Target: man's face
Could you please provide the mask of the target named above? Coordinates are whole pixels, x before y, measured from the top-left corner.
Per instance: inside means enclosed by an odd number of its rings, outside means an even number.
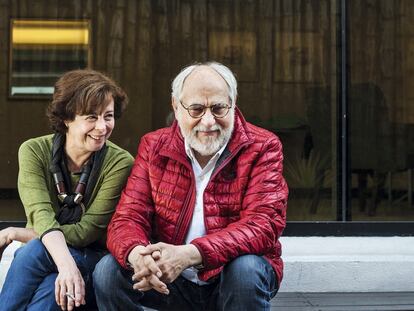
[[[181,104],[173,98],[173,106],[176,118],[182,133],[191,148],[203,156],[209,156],[213,155],[227,142],[231,135],[234,125],[234,108],[235,104],[230,102],[229,95],[229,89],[224,79],[216,72],[208,66],[200,66],[193,71],[187,78],[184,83],[181,96]],[[219,104],[225,104],[233,106],[224,118],[215,118],[210,109],[206,110],[204,115],[200,118],[192,118],[183,106],[188,107],[195,104],[200,104],[208,107]]]

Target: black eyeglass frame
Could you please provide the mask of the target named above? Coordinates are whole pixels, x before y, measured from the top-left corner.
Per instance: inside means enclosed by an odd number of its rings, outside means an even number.
[[[217,116],[213,111],[214,106],[223,105],[223,103],[218,104],[214,104],[210,106],[206,106],[201,104],[193,104],[187,107],[183,104],[181,100],[179,100],[180,103],[183,108],[187,111],[190,116],[191,117],[195,119],[199,119],[203,117],[208,109],[210,109],[212,115],[216,118],[220,119],[225,118],[228,114],[231,108],[232,108],[232,104],[228,105],[229,104],[224,104],[226,109],[227,109],[225,114],[222,116]],[[192,116],[190,112],[191,106],[203,106],[203,113],[199,116]]]

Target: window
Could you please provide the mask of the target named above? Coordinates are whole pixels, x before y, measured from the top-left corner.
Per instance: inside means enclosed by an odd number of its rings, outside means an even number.
[[[414,89],[411,85],[414,77],[414,0],[264,0],[150,1],[151,5],[144,1],[35,1],[36,15],[26,9],[26,0],[16,0],[4,7],[8,16],[12,16],[10,51],[0,44],[3,59],[10,55],[10,65],[0,61],[0,94],[11,95],[3,102],[7,109],[0,109],[0,122],[13,135],[3,135],[4,145],[0,146],[0,218],[10,220],[25,219],[23,211],[17,212],[9,200],[16,198],[17,150],[23,140],[48,133],[47,122],[26,122],[26,111],[39,119],[44,116],[44,107],[56,79],[63,72],[74,68],[93,67],[106,72],[119,82],[127,92],[131,103],[112,139],[135,155],[136,136],[165,126],[165,118],[170,112],[170,82],[182,67],[197,61],[215,60],[224,63],[236,73],[239,93],[237,104],[248,121],[276,133],[283,143],[284,159],[284,175],[289,183],[288,229],[291,233],[316,234],[411,234],[414,218],[413,185],[414,153]],[[45,97],[32,104],[19,105],[14,97]],[[7,23],[0,28],[0,35],[7,38]],[[15,192],[2,194],[1,187]],[[42,16],[45,20],[34,20],[32,16]],[[6,202],[2,211],[1,198]],[[93,47],[93,66],[90,60]]]
[[[88,67],[90,64],[91,53],[90,52],[90,21],[42,20],[29,20],[13,19],[11,22],[11,43],[10,92],[11,96],[46,96],[53,93],[53,86],[58,77],[64,72],[69,70]]]
[[[290,193],[288,208],[288,221],[337,221],[338,193],[338,159],[336,146],[337,142],[338,86],[338,73],[336,65],[340,56],[337,44],[338,40],[336,32],[332,31],[337,26],[337,3],[333,1],[296,1],[277,0],[275,3],[274,24],[273,88],[272,117],[265,119],[263,125],[277,134],[284,145],[284,175],[289,185]]]
[[[414,168],[414,88],[412,87],[414,63],[413,58],[414,36],[413,29],[414,4],[411,0],[383,1],[352,0],[347,2],[349,21],[349,60],[349,71],[347,91],[348,119],[348,145],[349,149],[351,189],[350,201],[352,221],[403,221],[414,220],[414,212],[412,196],[412,172]]]

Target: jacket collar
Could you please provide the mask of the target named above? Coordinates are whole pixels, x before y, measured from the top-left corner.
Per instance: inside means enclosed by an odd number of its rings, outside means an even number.
[[[170,128],[169,127],[170,131],[168,131],[169,136],[165,144],[161,147],[160,154],[171,157],[177,160],[181,160],[181,162],[188,163],[187,157],[185,149],[184,139],[182,135],[179,127],[177,121],[174,121]],[[235,120],[233,132],[226,149],[231,155],[236,151],[243,146],[253,143],[253,140],[249,134],[247,123],[238,107],[236,105],[235,110]]]

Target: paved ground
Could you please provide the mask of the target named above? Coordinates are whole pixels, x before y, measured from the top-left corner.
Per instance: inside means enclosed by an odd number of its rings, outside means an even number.
[[[377,292],[375,293],[278,293],[272,303],[272,311],[329,311],[382,311],[397,310],[414,311],[414,292],[385,292],[383,293]]]

